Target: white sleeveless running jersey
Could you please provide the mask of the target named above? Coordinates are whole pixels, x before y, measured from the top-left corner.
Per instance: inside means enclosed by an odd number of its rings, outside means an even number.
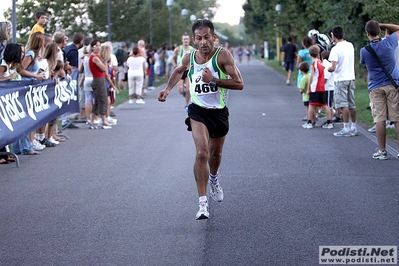
[[[192,46],[189,46],[188,50],[184,50],[184,47],[185,46],[181,45],[179,46],[180,50],[179,54],[177,58],[177,65],[179,65],[181,61],[185,54],[189,53],[195,50]]]
[[[227,103],[227,99],[228,89],[217,86],[214,88],[210,87],[208,83],[202,81],[202,74],[206,66],[210,70],[214,77],[218,79],[227,79],[230,77],[221,71],[217,63],[217,58],[220,51],[223,47],[218,47],[215,53],[209,61],[203,64],[197,64],[195,61],[195,55],[196,51],[192,52],[190,56],[190,68],[188,73],[188,77],[190,81],[190,86],[191,102],[201,107],[208,109],[221,109],[225,107]]]

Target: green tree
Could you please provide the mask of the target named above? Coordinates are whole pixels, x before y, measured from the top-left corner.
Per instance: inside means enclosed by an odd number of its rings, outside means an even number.
[[[48,15],[48,22],[45,26],[45,31],[51,33],[61,29],[69,34],[73,34],[73,32],[86,32],[89,30],[87,26],[88,25],[86,16],[89,6],[94,4],[94,0],[64,0],[60,1],[38,0],[34,1],[28,0],[18,1],[16,7],[17,11],[17,23],[16,27],[19,34],[19,42],[26,43],[30,31],[36,22],[35,19],[35,13],[38,11],[45,11]],[[7,19],[11,20],[11,12],[7,12]]]
[[[140,39],[145,39],[148,43],[150,39],[150,0],[111,0],[111,4],[112,40],[119,41],[127,41],[136,42]],[[190,15],[194,15],[198,18],[204,17],[213,18],[213,9],[216,5],[216,0],[175,0],[170,12],[172,19],[172,37],[173,43],[180,43],[181,37],[187,28],[189,34],[191,30],[191,22],[189,19]],[[152,0],[152,27],[153,43],[154,47],[158,47],[164,43],[169,43],[169,11],[164,0]],[[107,19],[106,15],[107,7],[107,0],[100,0],[98,4],[89,9],[89,16],[92,21],[92,32],[100,36],[106,34]],[[185,8],[189,11],[188,15],[185,20],[181,15],[181,10]]]
[[[48,13],[49,20],[44,30],[49,33],[53,33],[58,30],[62,30],[71,35],[75,32],[81,32],[87,35],[91,35],[105,41],[108,37],[107,0],[20,0],[17,3],[17,29],[19,37],[18,42],[26,43],[29,33],[35,22],[34,15],[36,11],[42,10]],[[150,0],[109,0],[111,7],[110,11],[111,15],[111,41],[127,41],[136,42],[142,38],[149,41],[150,37]],[[191,22],[188,17],[193,14],[198,18],[207,18],[212,19],[217,6],[215,0],[176,0],[171,10],[173,35],[173,43],[180,43],[182,35],[187,27],[189,34],[191,31]],[[152,24],[153,42],[155,47],[159,47],[163,43],[168,43],[169,39],[169,11],[164,0],[152,0]],[[188,10],[189,14],[186,20],[181,16],[181,11],[184,7]],[[11,20],[11,11],[9,10],[6,15],[7,19]]]

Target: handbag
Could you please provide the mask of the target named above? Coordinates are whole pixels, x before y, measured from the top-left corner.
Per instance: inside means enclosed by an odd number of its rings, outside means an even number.
[[[365,46],[365,49],[372,54],[377,61],[379,65],[387,76],[391,82],[393,86],[397,89],[398,89],[399,85],[395,82],[391,75],[386,69],[384,65],[382,63],[372,47],[370,46],[372,45],[369,45]]]

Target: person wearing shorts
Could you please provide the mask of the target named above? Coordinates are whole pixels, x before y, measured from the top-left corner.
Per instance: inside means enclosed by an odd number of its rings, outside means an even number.
[[[376,124],[376,134],[378,143],[378,147],[372,158],[379,160],[385,160],[389,157],[386,148],[386,119],[394,123],[396,135],[399,141],[399,93],[389,78],[384,72],[372,54],[363,47],[360,51],[360,63],[367,65],[369,82],[368,89],[373,119]],[[370,45],[388,72],[392,77],[395,83],[399,85],[399,71],[395,57],[395,50],[398,46],[399,30],[399,25],[391,24],[381,24],[376,21],[372,20],[366,23],[365,29],[367,36],[370,41]],[[383,40],[380,37],[381,29],[389,30],[394,32]]]
[[[229,90],[243,90],[244,84],[241,75],[234,62],[234,59],[231,53],[221,47],[216,47],[214,44],[216,38],[213,23],[206,19],[199,19],[192,24],[193,41],[199,49],[183,56],[181,62],[173,72],[167,83],[166,87],[158,93],[158,100],[164,102],[170,91],[181,78],[185,70],[189,69],[187,76],[190,82],[191,103],[188,108],[188,117],[185,121],[189,131],[191,130],[196,149],[196,156],[194,164],[194,175],[196,182],[199,199],[199,210],[196,214],[196,220],[209,219],[209,210],[207,196],[207,186],[210,186],[211,197],[218,202],[222,201],[224,196],[223,191],[218,178],[218,171],[221,161],[221,157],[225,138],[229,129],[228,119],[229,111],[226,106],[227,102],[227,94]]]
[[[318,108],[326,106],[327,98],[327,92],[325,91],[324,68],[321,61],[318,57],[320,52],[320,48],[316,45],[314,45],[309,48],[309,53],[313,61],[311,65],[311,73],[309,79],[309,105],[307,117],[308,117],[308,122],[302,126],[306,129],[311,129],[315,126],[316,122],[316,113]]]
[[[181,62],[185,54],[188,54],[195,50],[194,49],[190,44],[190,38],[188,34],[184,34],[182,37],[182,45],[176,47],[174,50],[172,57],[172,63],[174,67],[177,67]],[[188,106],[190,101],[190,97],[189,84],[187,77],[188,69],[186,69],[183,73],[181,77],[181,79],[178,83],[178,87],[179,93],[183,95],[184,98],[185,96],[185,107],[184,107],[186,111],[188,110]]]
[[[344,39],[344,32],[342,28],[338,26],[333,28],[332,32],[332,36],[334,40],[335,46],[331,49],[328,61],[330,61],[331,65],[328,69],[329,72],[334,72],[335,89],[334,98],[336,108],[341,110],[342,114],[344,128],[338,132],[334,132],[334,136],[341,137],[346,137],[357,136],[358,134],[356,122],[356,109],[354,91],[355,87],[354,52],[354,48],[353,44],[345,40]],[[349,118],[351,119],[351,123],[349,122]]]
[[[287,39],[287,43],[282,47],[282,51],[283,65],[284,66],[286,71],[287,71],[287,79],[286,83],[287,85],[291,85],[291,80],[292,72],[294,69],[295,59],[297,55],[297,50],[296,46],[292,43],[292,38],[290,35]]]

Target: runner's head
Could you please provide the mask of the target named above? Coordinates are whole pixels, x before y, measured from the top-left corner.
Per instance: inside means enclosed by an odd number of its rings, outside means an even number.
[[[195,35],[195,30],[205,28],[203,27],[207,27],[209,28],[212,35],[214,34],[214,27],[213,23],[209,20],[205,19],[200,19],[196,21],[195,21],[192,26],[192,32],[194,37]]]
[[[189,46],[190,42],[190,38],[188,34],[184,34],[182,37],[182,42],[183,46]]]
[[[212,53],[214,49],[215,45],[215,41],[217,37],[214,32],[214,27],[212,22],[208,20],[204,19],[200,19],[193,23],[192,29],[193,35],[193,41],[196,46],[197,47],[199,52],[205,55]]]

